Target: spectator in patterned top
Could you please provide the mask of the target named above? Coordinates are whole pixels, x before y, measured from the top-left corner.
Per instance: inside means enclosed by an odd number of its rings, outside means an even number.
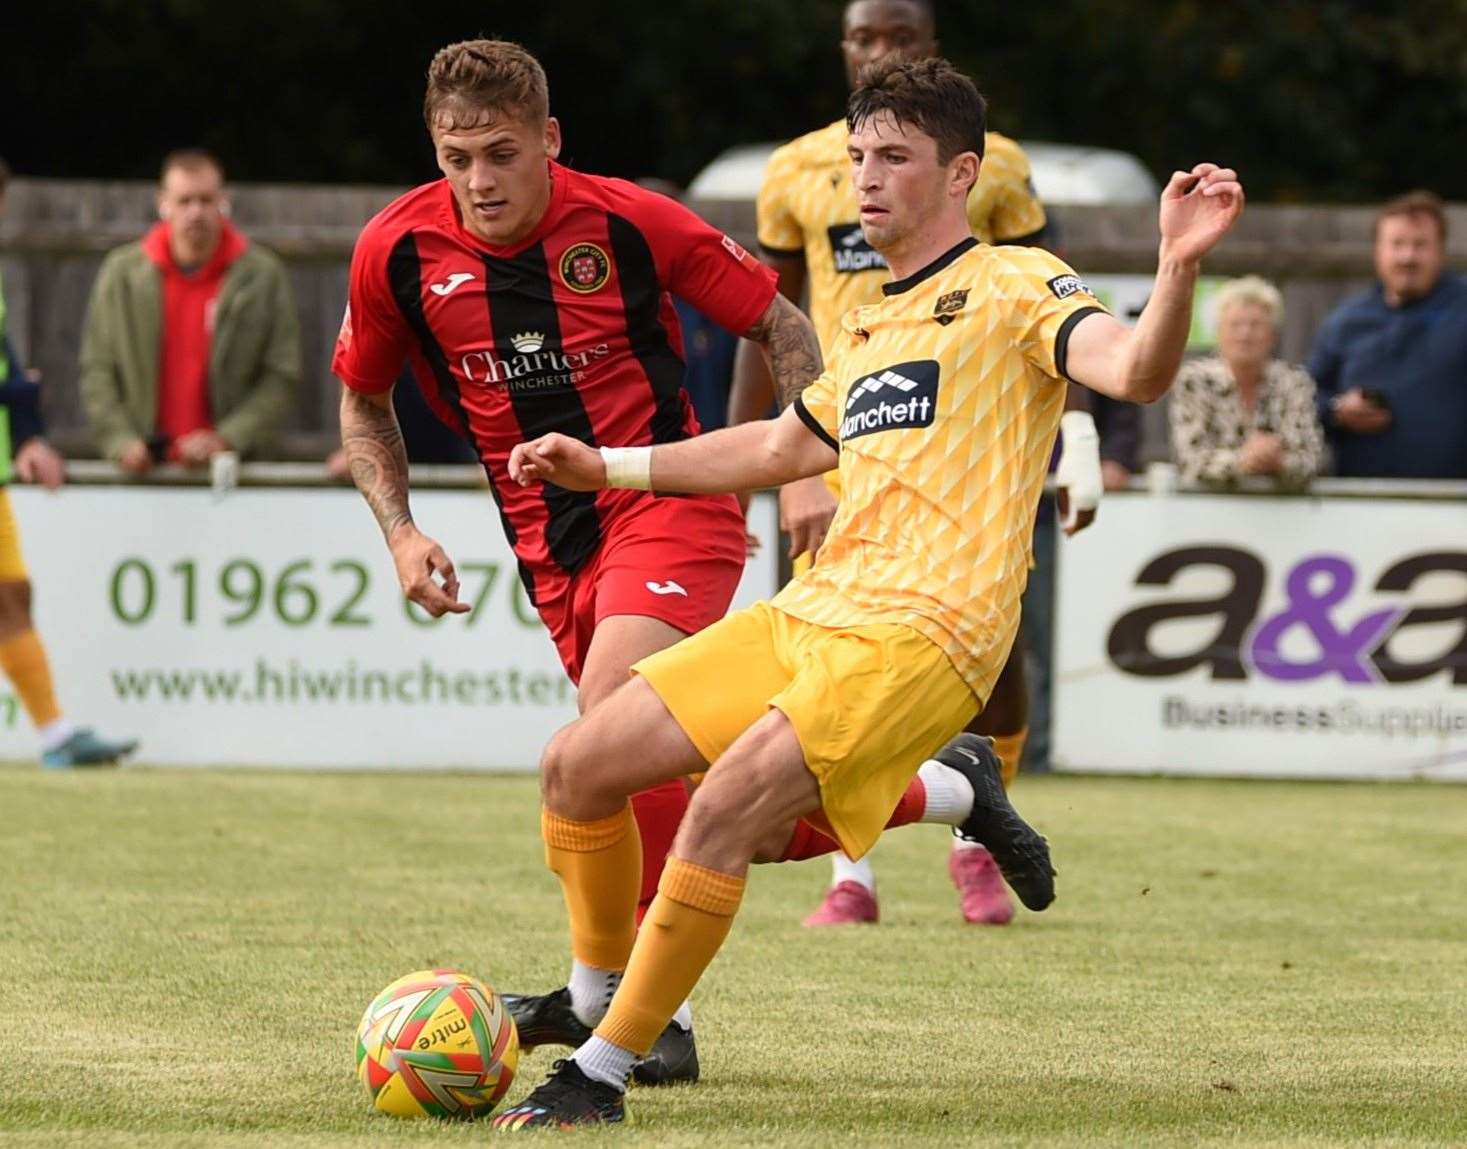
[[[1225,484],[1246,476],[1271,476],[1283,484],[1302,485],[1320,471],[1324,444],[1316,413],[1314,382],[1306,371],[1273,357],[1283,313],[1281,294],[1272,284],[1252,275],[1226,284],[1217,295],[1218,355],[1184,363],[1171,394],[1170,417],[1173,454],[1184,478]]]

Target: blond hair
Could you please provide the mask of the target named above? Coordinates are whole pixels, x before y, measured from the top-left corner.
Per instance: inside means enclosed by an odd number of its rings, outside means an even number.
[[[1222,286],[1215,295],[1214,314],[1220,318],[1228,308],[1238,304],[1252,304],[1264,310],[1272,326],[1277,330],[1281,329],[1284,310],[1283,298],[1277,287],[1261,277],[1251,275],[1231,280]]]
[[[450,44],[437,52],[429,65],[423,111],[430,134],[434,127],[449,129],[477,126],[486,113],[518,117],[533,123],[541,123],[548,117],[548,83],[543,69],[537,60],[520,45],[506,41],[479,39]]]

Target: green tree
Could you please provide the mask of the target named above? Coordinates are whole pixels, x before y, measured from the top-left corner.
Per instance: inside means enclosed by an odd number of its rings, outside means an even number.
[[[213,147],[241,180],[411,183],[434,174],[419,114],[423,72],[434,49],[450,41],[488,33],[521,40],[542,58],[550,75],[553,107],[566,124],[567,160],[588,170],[686,180],[727,145],[789,137],[838,116],[845,89],[838,53],[840,0],[692,0],[677,4],[580,0],[513,6],[452,0],[432,5],[365,6],[346,0],[288,0],[266,5],[187,0],[74,0],[7,13],[5,91],[7,157],[21,173],[73,177],[151,177],[164,150],[190,142]],[[1139,154],[1157,175],[1207,156],[1237,165],[1258,200],[1370,200],[1419,184],[1467,200],[1467,0],[1355,3],[1344,0],[1121,0],[1105,4],[1076,0],[1029,4],[939,3],[943,50],[973,72],[992,100],[994,125],[1022,138],[1111,147]]]

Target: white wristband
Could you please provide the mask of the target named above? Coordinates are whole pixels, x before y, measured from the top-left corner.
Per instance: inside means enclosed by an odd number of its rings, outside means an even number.
[[[601,446],[600,450],[606,470],[606,484],[608,488],[623,488],[647,490],[651,488],[651,447],[610,448]]]
[[[1078,410],[1071,410],[1063,413],[1060,422],[1060,430],[1068,447],[1093,442],[1098,445],[1099,437],[1092,415],[1088,411]]]
[[[1074,527],[1081,511],[1097,510],[1103,489],[1103,475],[1099,450],[1099,437],[1091,415],[1087,411],[1066,411],[1059,420],[1062,437],[1061,453],[1055,475],[1056,484],[1067,492],[1068,509],[1064,525],[1068,528]]]

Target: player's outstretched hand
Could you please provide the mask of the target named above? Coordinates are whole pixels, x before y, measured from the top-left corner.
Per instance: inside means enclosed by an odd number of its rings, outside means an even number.
[[[389,544],[402,591],[406,597],[436,618],[448,613],[468,613],[471,604],[459,601],[459,583],[454,566],[443,548],[433,539],[423,534],[411,523],[403,523],[393,531]]]
[[[510,477],[521,486],[528,486],[536,482],[549,482],[566,489],[577,491],[597,491],[606,487],[607,479],[605,463],[599,451],[575,439],[559,433],[552,433],[534,440],[516,445],[512,450],[509,461]]]
[[[1197,262],[1218,243],[1241,215],[1245,201],[1244,191],[1235,170],[1210,163],[1200,163],[1188,172],[1174,172],[1160,198],[1160,228],[1164,253],[1189,264]]]

